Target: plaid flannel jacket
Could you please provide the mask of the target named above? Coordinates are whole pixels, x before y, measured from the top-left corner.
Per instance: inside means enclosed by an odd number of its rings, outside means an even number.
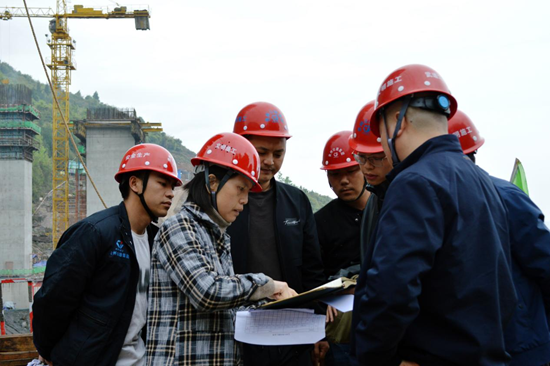
[[[258,287],[268,283],[268,278],[262,274],[234,275],[229,236],[221,232],[220,228],[197,205],[187,202],[182,208],[180,212],[165,221],[155,239],[151,260],[151,277],[149,291],[149,297],[147,335],[147,365],[186,365],[207,366],[242,365],[240,347],[234,339],[234,326],[235,308],[245,305],[251,295]]]

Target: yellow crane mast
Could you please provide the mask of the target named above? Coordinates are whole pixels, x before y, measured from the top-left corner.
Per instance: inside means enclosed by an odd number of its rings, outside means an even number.
[[[71,71],[76,70],[71,56],[74,49],[74,43],[70,37],[67,22],[68,18],[91,19],[120,19],[131,18],[135,19],[135,26],[137,30],[149,30],[149,10],[141,10],[127,11],[127,7],[121,6],[106,12],[92,8],[86,8],[81,5],[75,5],[71,13],[67,12],[66,0],[57,0],[56,13],[50,8],[29,8],[30,17],[44,17],[51,18],[49,29],[52,35],[52,39],[48,41],[48,45],[51,49],[51,61],[47,65],[51,71],[51,81],[59,103],[59,110],[54,101],[52,118],[53,130],[53,187],[53,215],[52,238],[54,248],[64,231],[68,228],[69,218],[68,202],[69,182],[68,166],[69,158],[69,136],[62,119],[61,112],[67,121],[69,120],[69,88],[71,81]],[[0,15],[0,19],[7,20],[17,17],[28,17],[25,8],[11,7],[6,7]]]

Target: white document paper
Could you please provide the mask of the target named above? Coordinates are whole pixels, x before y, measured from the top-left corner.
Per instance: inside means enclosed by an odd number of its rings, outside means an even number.
[[[235,339],[241,342],[258,345],[282,345],[313,344],[325,337],[325,315],[317,315],[310,311],[302,309],[283,309],[279,310],[263,310],[241,311],[236,313]]]
[[[319,301],[323,302],[335,308],[343,313],[345,313],[353,310],[354,295],[346,294],[347,295],[342,295],[328,296],[320,299]]]

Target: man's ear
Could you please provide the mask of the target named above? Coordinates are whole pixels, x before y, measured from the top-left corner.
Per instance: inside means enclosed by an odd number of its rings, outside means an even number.
[[[397,137],[400,137],[407,128],[409,127],[410,121],[408,118],[406,112],[405,115],[401,123],[400,129],[397,133]],[[396,111],[395,114],[395,121],[397,122],[398,119],[400,114],[400,111]]]
[[[129,186],[131,190],[138,194],[142,193],[143,181],[139,178],[133,175],[129,178]]]
[[[208,175],[209,179],[209,187],[206,187],[209,189],[209,193],[213,192],[217,192],[217,189],[219,185],[219,181],[217,177],[214,174],[210,174]]]

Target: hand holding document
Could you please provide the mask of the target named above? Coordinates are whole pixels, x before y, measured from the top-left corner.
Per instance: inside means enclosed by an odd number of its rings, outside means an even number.
[[[289,287],[287,283],[285,282],[277,281],[273,281],[275,285],[275,291],[273,295],[269,297],[270,299],[275,300],[283,300],[297,295],[296,291]]]
[[[326,315],[326,323],[330,323],[334,321],[338,314],[338,310],[330,305],[327,306]]]
[[[265,304],[260,307],[262,309],[277,309],[298,307],[314,300],[320,299],[330,294],[332,295],[356,285],[356,280],[349,279],[344,277],[342,277],[329,282],[321,286],[289,298],[276,301]]]
[[[235,339],[242,342],[259,345],[280,345],[313,344],[325,337],[325,315],[317,315],[310,309],[291,309],[291,307],[298,307],[314,300],[325,299],[329,294],[333,295],[354,286],[357,282],[343,277],[298,295],[285,283],[276,281],[276,291],[273,297],[278,300],[261,306],[258,310],[240,311],[236,313]],[[336,301],[332,306],[342,311],[349,311],[353,303],[352,295],[334,296],[335,297],[347,297],[343,305]]]

